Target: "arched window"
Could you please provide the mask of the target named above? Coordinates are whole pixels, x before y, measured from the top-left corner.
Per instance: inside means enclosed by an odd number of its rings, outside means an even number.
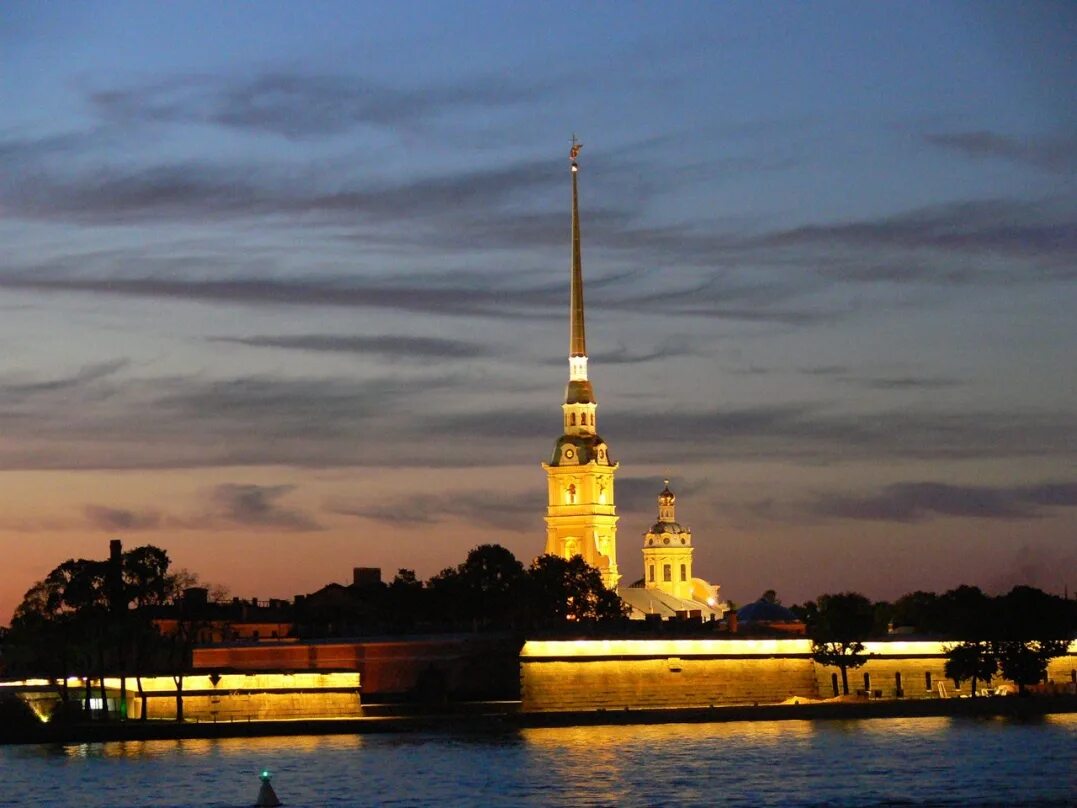
[[[672,564],[665,564],[663,567],[663,582],[672,582]]]
[[[680,581],[687,581],[686,569],[686,565],[681,563],[680,568]]]
[[[570,425],[575,427],[576,423],[576,418],[575,413],[571,413],[573,414],[570,414]]]
[[[570,504],[575,503],[576,490],[576,486],[573,484],[569,484],[565,491],[566,497],[566,502]]]
[[[654,582],[655,578],[654,564],[650,565],[649,564],[648,575],[649,582]]]
[[[595,417],[594,413],[590,413],[590,425],[593,426],[595,425]]]

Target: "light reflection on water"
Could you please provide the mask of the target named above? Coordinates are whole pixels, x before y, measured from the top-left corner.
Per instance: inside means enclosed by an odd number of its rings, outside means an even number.
[[[939,718],[770,722],[530,729],[503,733],[417,734],[130,742],[57,746],[0,747],[0,805],[83,806],[247,806],[254,802],[261,768],[271,769],[276,790],[287,806],[356,805],[717,805],[988,805],[1016,804],[1071,805],[1077,792],[1077,714],[1026,722]]]

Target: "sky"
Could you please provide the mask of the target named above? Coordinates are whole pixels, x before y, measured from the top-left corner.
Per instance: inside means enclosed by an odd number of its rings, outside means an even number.
[[[545,461],[559,435],[567,370],[570,209],[569,138],[579,135],[581,220],[590,372],[599,403],[598,428],[617,461],[618,561],[627,582],[641,576],[641,545],[665,477],[678,494],[678,520],[693,529],[696,571],[740,604],[773,587],[786,604],[852,588],[877,599],[971,583],[996,593],[1023,582],[1057,592],[1077,590],[1077,195],[1077,9],[1067,3],[180,3],[19,1],[0,4],[0,624],[34,582],[67,557],[105,557],[110,538],[165,547],[175,563],[241,597],[287,597],[351,579],[351,567],[412,568],[425,579],[485,542],[502,543],[526,563],[544,549]]]

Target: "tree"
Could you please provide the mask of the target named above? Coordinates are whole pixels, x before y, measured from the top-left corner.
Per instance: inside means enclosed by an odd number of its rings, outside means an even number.
[[[1020,693],[1024,694],[1026,687],[1043,681],[1050,659],[1067,653],[1074,630],[1074,617],[1070,605],[1065,599],[1050,595],[1033,587],[1017,586],[1000,599],[1002,640],[998,649],[999,662],[1003,675],[1017,684]]]
[[[75,651],[74,656],[82,672],[85,685],[84,696],[84,709],[87,716],[91,716],[91,677],[96,667],[100,684],[103,717],[107,717],[105,706],[104,677],[109,636],[107,619],[110,605],[107,583],[107,562],[83,559],[69,559],[50,571],[44,582],[48,600],[45,613],[56,616],[58,627],[69,632],[64,643]]]
[[[510,551],[499,545],[481,545],[471,550],[463,563],[454,568],[447,569],[432,578],[429,584],[438,605],[446,613],[471,624],[474,629],[482,627],[508,627],[514,625],[520,608],[524,577],[523,566]]]
[[[956,683],[971,680],[971,694],[976,697],[978,680],[988,684],[999,669],[996,648],[991,642],[983,640],[968,640],[946,648],[947,658],[944,669],[946,676]]]
[[[996,637],[998,633],[999,610],[994,599],[988,596],[975,586],[962,585],[941,595],[937,601],[937,623],[943,632],[963,640],[984,640]]]
[[[893,604],[886,601],[880,601],[873,604],[873,624],[871,632],[871,636],[875,637],[886,636],[892,623],[894,610]]]
[[[796,604],[790,607],[790,611],[799,619],[807,625],[811,625],[816,619],[818,612],[817,604],[813,601],[808,600],[803,604]],[[734,605],[730,601],[730,608],[735,611]]]
[[[1004,677],[1016,683],[1020,694],[1024,694],[1027,686],[1039,684],[1045,677],[1050,659],[1066,654],[1070,643],[1068,640],[1003,640],[998,647],[999,662]]]
[[[527,572],[527,592],[526,597],[529,623],[534,627],[565,625],[567,621],[582,622],[586,621],[601,622],[617,621],[626,617],[626,606],[616,593],[605,587],[600,572],[577,555],[569,559],[547,554],[534,559]]]
[[[896,627],[912,627],[916,632],[929,633],[937,633],[944,630],[940,616],[939,598],[934,592],[916,591],[899,597],[893,604],[891,622]]]
[[[937,599],[938,620],[946,633],[962,641],[946,647],[947,659],[944,673],[958,684],[966,680],[971,680],[971,694],[976,697],[978,681],[989,683],[998,670],[997,638],[998,634],[997,612],[993,599],[984,594],[978,587],[962,585],[945,593]]]
[[[874,609],[871,601],[859,593],[847,592],[834,595],[821,595],[816,602],[817,612],[808,629],[812,642],[812,658],[823,665],[838,667],[841,673],[843,694],[849,695],[847,669],[861,667],[869,657],[864,652],[863,640],[869,636],[874,620]]]
[[[412,569],[400,569],[388,586],[386,592],[388,618],[397,630],[411,630],[422,620],[427,594],[422,583]]]
[[[58,682],[61,701],[65,706],[69,701],[68,679],[73,663],[72,615],[64,604],[55,578],[36,582],[26,593],[14,613],[8,638],[8,662],[11,672],[26,675],[41,675]]]
[[[169,574],[169,560],[165,551],[150,544],[125,552],[122,556],[105,561],[78,559],[65,560],[28,591],[14,614],[12,629],[12,656],[21,670],[27,673],[42,673],[60,681],[61,700],[66,704],[69,698],[67,680],[73,671],[86,680],[85,707],[89,711],[91,675],[95,674],[100,684],[102,704],[105,698],[104,679],[106,671],[118,672],[123,680],[132,668],[137,675],[146,656],[146,647],[159,639],[147,612],[147,607],[164,604],[174,598],[180,578]]]

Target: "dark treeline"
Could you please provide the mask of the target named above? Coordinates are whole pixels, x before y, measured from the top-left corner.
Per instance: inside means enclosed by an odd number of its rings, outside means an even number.
[[[863,643],[867,639],[906,634],[948,639],[946,674],[957,683],[970,681],[974,696],[979,683],[988,684],[997,674],[1017,684],[1021,691],[1044,680],[1049,659],[1066,654],[1077,627],[1077,602],[1025,586],[1017,586],[1005,595],[989,596],[976,587],[962,585],[941,595],[920,591],[906,594],[894,602],[874,602],[855,592],[821,596],[815,601],[792,607],[793,612],[806,622],[816,661],[840,668],[844,693],[848,695],[847,669],[860,667],[868,659]]]
[[[121,694],[127,681],[133,679],[140,695],[144,675],[170,675],[176,684],[177,718],[183,720],[183,675],[191,670],[191,651],[197,643],[228,637],[235,603],[208,602],[195,577],[186,571],[172,571],[166,551],[149,545],[122,552],[117,541],[108,560],[68,559],[29,589],[0,640],[0,674],[15,677],[42,677],[54,682],[59,692],[61,717],[107,717],[106,703],[105,676],[121,678]],[[526,568],[506,549],[495,544],[474,548],[460,565],[439,572],[424,584],[410,570],[401,570],[389,585],[378,582],[330,586],[274,610],[274,619],[293,626],[292,636],[321,637],[379,633],[509,630],[521,633],[622,622],[626,615],[621,599],[604,587],[599,572],[579,558],[539,557]],[[77,699],[71,697],[69,679],[82,680]],[[140,714],[146,718],[145,696]]]
[[[510,551],[498,545],[484,545],[474,548],[460,565],[445,569],[424,583],[411,570],[401,569],[390,583],[375,582],[345,586],[333,585],[295,601],[295,619],[299,637],[346,636],[380,631],[398,633],[454,631],[509,630],[532,632],[582,625],[617,622],[626,618],[622,601],[603,585],[600,573],[577,555],[569,560],[550,555],[539,556],[526,568]]]
[[[171,571],[167,552],[150,544],[121,553],[116,542],[109,560],[68,559],[31,587],[15,611],[4,644],[3,661],[6,675],[43,677],[56,682],[61,696],[60,711],[72,715],[90,715],[93,697],[92,680],[98,681],[100,703],[105,704],[104,676],[134,678],[141,693],[141,676],[184,671],[196,633],[193,620],[186,620],[181,607],[183,590],[194,583],[194,577],[185,571]],[[159,632],[153,617],[166,607],[177,613],[172,633]],[[73,677],[84,681],[80,701],[71,700],[68,681]]]

